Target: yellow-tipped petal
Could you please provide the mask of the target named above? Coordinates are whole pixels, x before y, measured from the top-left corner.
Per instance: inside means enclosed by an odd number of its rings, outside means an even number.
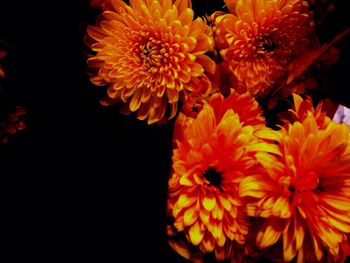
[[[196,222],[191,228],[190,226],[189,233],[189,237],[192,244],[196,246],[197,245],[202,241],[204,234],[204,233],[200,228],[200,226],[198,222]]]
[[[202,199],[202,204],[204,208],[208,211],[214,210],[212,209],[214,208],[216,204],[216,200],[215,196],[211,195],[212,196],[204,196]]]

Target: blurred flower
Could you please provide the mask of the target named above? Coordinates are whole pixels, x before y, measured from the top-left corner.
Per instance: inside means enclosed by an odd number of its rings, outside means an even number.
[[[0,64],[0,79],[4,79],[6,76],[5,71],[2,65],[1,64],[1,63]],[[7,52],[5,51],[0,49],[0,62],[1,62],[1,61],[5,56],[6,58]]]
[[[12,107],[4,105],[3,100],[1,100],[0,109],[0,143],[6,143],[8,140],[8,135],[12,135],[17,133],[17,131],[22,130],[26,127],[25,122],[20,118],[26,114],[26,109],[20,106]],[[0,48],[0,81],[6,78],[6,73],[4,68],[2,64],[1,65],[1,60],[7,56],[7,52]],[[2,92],[1,81],[0,84],[0,96]]]
[[[320,57],[320,61],[324,66],[328,67],[332,66],[338,62],[340,56],[340,52],[339,48],[331,47],[326,52]]]
[[[296,96],[296,103],[294,112],[298,119],[287,127],[284,127],[273,136],[269,133],[269,138],[278,142],[279,153],[262,158],[258,157],[266,172],[246,177],[241,183],[239,192],[241,197],[246,197],[247,211],[250,216],[261,217],[265,218],[265,222],[261,225],[256,238],[257,245],[261,248],[267,248],[281,240],[283,244],[283,260],[288,262],[294,259],[299,262],[343,262],[349,251],[349,243],[347,236],[350,231],[350,143],[349,128],[344,124],[338,124],[332,121],[321,112],[319,107],[315,110],[310,99],[302,101],[300,97]]]
[[[323,90],[327,90],[328,86],[325,80],[325,74],[320,74],[320,72],[326,73],[330,71],[330,67],[336,63],[339,57],[339,49],[332,47],[350,33],[350,29],[348,29],[336,35],[331,41],[313,49],[306,51],[300,56],[291,61],[288,66],[285,79],[270,93],[268,97],[270,106],[274,106],[278,100],[285,98],[294,93],[302,95],[309,90],[322,87]],[[318,70],[310,74],[314,68]]]
[[[6,143],[8,140],[8,136],[11,135],[16,134],[17,132],[26,128],[25,122],[20,118],[27,113],[26,109],[25,108],[20,106],[17,106],[13,108],[8,107],[0,112],[0,143]]]
[[[177,111],[179,98],[182,93],[205,93],[210,86],[210,82],[205,75],[205,71],[213,71],[215,64],[205,53],[212,49],[213,43],[210,29],[202,19],[198,18],[193,21],[194,14],[189,0],[130,1],[130,6],[120,0],[111,0],[111,8],[106,6],[97,26],[89,26],[87,42],[97,54],[88,59],[88,66],[95,71],[90,80],[97,85],[109,85],[107,96],[101,103],[108,105],[121,101],[125,103],[124,113],[137,112],[137,117],[141,120],[148,119],[149,124],[157,122],[167,115],[169,119],[174,117]],[[166,114],[168,108],[170,114]]]
[[[110,8],[112,0],[90,0],[90,6],[93,8],[106,8],[104,7],[109,6]]]
[[[308,0],[308,1],[310,5],[310,9],[313,11],[314,15],[314,19],[317,24],[317,25],[321,25],[325,22],[324,21],[329,14],[334,12],[336,8],[335,1],[333,0]]]
[[[264,119],[256,102],[248,94],[238,95],[233,93],[226,99],[220,94],[213,95],[208,102],[204,102],[203,108],[196,118],[188,117],[180,113],[175,126],[174,139],[176,146],[173,152],[173,172],[169,180],[169,195],[168,204],[170,216],[174,218],[174,226],[177,232],[184,232],[189,242],[200,249],[204,253],[215,252],[217,258],[222,259],[232,251],[231,245],[243,245],[249,228],[244,204],[238,195],[239,182],[247,175],[252,175],[258,173],[259,168],[256,164],[255,154],[258,148],[263,156],[265,151],[271,151],[270,147],[261,142],[255,135],[263,126]],[[235,242],[230,245],[231,240]]]
[[[332,46],[345,37],[350,31],[350,29],[348,29],[336,35],[330,42],[325,44],[320,47],[313,50],[310,50],[306,52],[301,56],[292,61],[288,67],[288,76],[286,80],[286,84],[290,84],[294,80],[303,74],[309,67],[322,58],[324,64],[326,59],[327,61],[327,57],[321,57],[325,54],[334,58],[330,59],[330,57],[326,63],[329,64],[335,63],[334,59],[338,58],[337,50],[336,52],[333,48],[332,50]],[[325,53],[330,51],[330,54]]]
[[[233,14],[217,15],[215,21],[215,36],[218,47],[224,60],[229,61],[229,68],[240,83],[241,81],[248,91],[255,95],[265,95],[273,85],[280,82],[285,76],[288,63],[293,59],[301,55],[315,39],[313,35],[313,21],[306,1],[300,0],[238,0]]]

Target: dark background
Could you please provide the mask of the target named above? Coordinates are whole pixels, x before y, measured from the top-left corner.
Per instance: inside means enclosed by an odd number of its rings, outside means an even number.
[[[37,262],[138,262],[142,260],[148,262],[184,262],[168,247],[165,237],[165,209],[168,174],[170,170],[172,122],[164,126],[149,126],[132,116],[124,116],[119,113],[119,107],[101,107],[97,101],[105,94],[105,89],[91,85],[86,74],[86,48],[83,43],[86,26],[93,23],[97,12],[90,9],[86,0],[46,1],[2,1],[0,3],[0,38],[5,41],[9,52],[6,62],[8,78],[0,95],[0,103],[21,105],[27,108],[27,130],[9,138],[9,144],[0,145],[0,173],[1,213],[0,238],[2,245],[0,249],[0,261],[5,262],[19,262],[23,260]],[[348,88],[349,50],[344,48],[341,59],[331,75],[333,91],[326,93],[332,98],[345,104],[349,102]],[[328,24],[319,32],[326,41],[348,26],[346,1],[339,1],[337,13],[330,16]],[[206,9],[210,13],[223,5],[220,0],[194,1],[194,8],[197,14],[204,15]]]

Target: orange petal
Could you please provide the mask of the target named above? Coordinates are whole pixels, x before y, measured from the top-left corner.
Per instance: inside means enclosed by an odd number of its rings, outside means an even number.
[[[258,233],[257,238],[257,244],[260,248],[264,248],[268,247],[272,245],[278,241],[281,235],[281,233],[280,231],[276,231],[272,226],[268,225],[265,229],[261,229]]]
[[[180,255],[188,260],[190,260],[191,254],[192,254],[189,248],[185,243],[180,241],[181,242],[175,242],[177,241],[171,239],[167,242],[169,242],[170,247]]]

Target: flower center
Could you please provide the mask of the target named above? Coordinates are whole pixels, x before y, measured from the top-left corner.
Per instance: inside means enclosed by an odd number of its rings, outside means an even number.
[[[216,169],[211,167],[210,167],[204,172],[203,177],[208,181],[208,185],[211,185],[220,188],[222,180],[222,176],[221,172],[216,171]]]
[[[155,40],[154,39],[150,39],[146,44],[140,46],[141,55],[140,56],[143,62],[143,63],[146,67],[159,66],[161,62],[162,56],[159,51],[159,48]]]
[[[263,39],[259,39],[257,45],[257,53],[259,54],[263,54],[270,53],[276,49],[276,43],[270,38],[261,38]]]
[[[292,184],[288,187],[288,189],[290,193],[290,201],[293,201],[298,195],[306,193],[313,193],[317,192],[322,191],[322,188],[320,184],[319,179],[316,173],[314,172],[310,172],[305,176],[303,176],[299,178]]]
[[[171,62],[173,61],[176,51],[176,44],[171,44],[162,40],[160,40],[154,37],[147,37],[142,36],[142,40],[138,44],[138,49],[137,54],[134,53],[141,61],[143,69],[149,70],[150,68],[152,74],[157,72],[163,73],[168,71],[171,66]]]
[[[294,194],[296,190],[293,185],[290,185],[288,188],[289,191],[293,194]]]

